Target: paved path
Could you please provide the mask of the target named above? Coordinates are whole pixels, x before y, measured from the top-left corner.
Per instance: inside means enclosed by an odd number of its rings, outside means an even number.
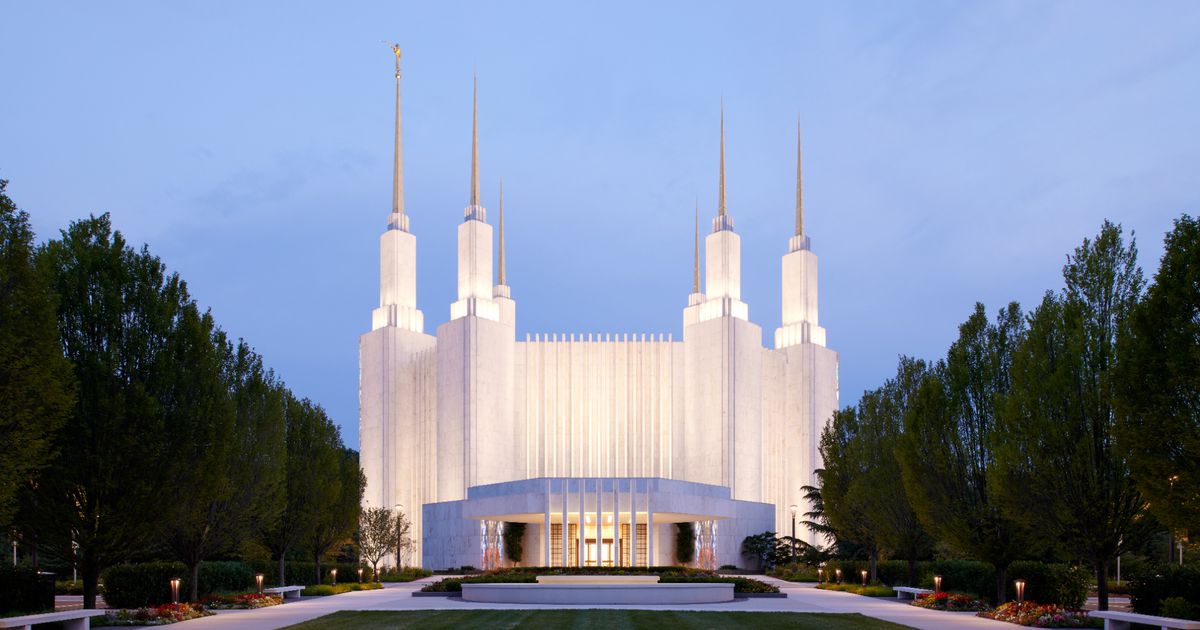
[[[383,590],[352,592],[334,596],[308,598],[262,609],[239,611],[222,611],[214,616],[185,622],[171,627],[183,630],[265,630],[284,627],[341,610],[499,609],[546,608],[608,608],[673,609],[727,611],[854,613],[859,613],[916,628],[931,630],[985,628],[1012,630],[1013,625],[976,617],[973,613],[954,613],[925,610],[894,599],[870,598],[844,593],[815,589],[812,584],[796,584],[759,576],[755,578],[776,584],[789,595],[786,599],[750,599],[732,603],[683,606],[551,606],[473,603],[439,597],[412,597],[411,593],[441,575],[411,583],[390,584]]]

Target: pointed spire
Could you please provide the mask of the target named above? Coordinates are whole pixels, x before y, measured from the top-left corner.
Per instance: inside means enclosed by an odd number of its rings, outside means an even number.
[[[693,293],[700,293],[700,271],[699,248],[699,237],[698,204],[697,198],[695,208],[695,220],[694,255],[693,284]]]
[[[718,215],[723,216],[727,215],[726,206],[725,173],[725,147],[724,124],[724,117],[723,98],[721,103],[720,126],[720,158],[719,181]]]
[[[795,228],[795,233],[798,237],[804,234],[803,215],[802,176],[801,142],[799,116],[797,119],[797,161],[796,184]]]
[[[401,139],[402,135],[401,114],[401,50],[398,44],[392,44],[391,47],[395,57],[396,98],[395,107],[394,169],[393,196],[392,212],[403,215],[405,211],[404,206],[403,157]]]
[[[472,142],[471,181],[469,206],[480,206],[479,195],[478,152],[478,135],[477,76],[473,76],[473,119]]]
[[[503,193],[503,182],[501,178],[500,182],[499,205],[498,236],[499,243],[498,260],[498,285],[506,285],[505,243],[504,234],[504,216]]]

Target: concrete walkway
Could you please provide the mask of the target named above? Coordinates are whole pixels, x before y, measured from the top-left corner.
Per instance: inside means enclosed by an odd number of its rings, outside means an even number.
[[[971,613],[956,613],[933,611],[912,606],[894,599],[871,598],[817,589],[811,584],[796,584],[764,577],[755,578],[778,585],[789,597],[785,599],[751,599],[731,603],[682,606],[541,606],[473,603],[439,597],[413,597],[411,593],[427,583],[442,578],[437,576],[410,583],[392,584],[381,590],[352,592],[334,596],[307,598],[277,606],[254,610],[222,611],[214,616],[185,622],[171,626],[183,630],[264,630],[280,628],[342,610],[511,609],[534,608],[630,608],[668,610],[672,609],[726,611],[851,613],[858,613],[911,627],[929,630],[987,628],[1012,630],[1014,625],[980,618]]]

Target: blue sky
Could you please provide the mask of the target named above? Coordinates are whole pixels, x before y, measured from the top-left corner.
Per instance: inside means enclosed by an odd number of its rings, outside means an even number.
[[[468,197],[471,73],[479,73],[481,172],[485,205],[495,208],[499,177],[504,177],[510,285],[518,305],[518,336],[531,332],[670,332],[678,336],[690,286],[692,207],[698,197],[703,220],[715,213],[719,102],[726,106],[729,207],[743,242],[743,294],[768,343],[779,320],[779,267],[792,223],[796,117],[804,123],[806,227],[821,262],[821,320],[841,358],[842,403],[849,404],[892,373],[897,355],[940,356],[977,300],[993,311],[1011,299],[1031,306],[1045,290],[1058,287],[1064,255],[1108,218],[1136,232],[1148,275],[1157,265],[1163,234],[1180,213],[1200,214],[1200,2],[894,2],[846,3],[476,3],[32,3],[6,3],[0,26],[0,175],[43,239],[84,215],[106,211],[132,242],[148,242],[228,331],[251,342],[294,390],[323,404],[357,446],[357,342],[378,299],[378,234],[384,229],[391,198],[392,60],[383,39],[403,44],[407,207],[419,246],[419,301],[430,331],[447,318],[455,287],[454,230]]]

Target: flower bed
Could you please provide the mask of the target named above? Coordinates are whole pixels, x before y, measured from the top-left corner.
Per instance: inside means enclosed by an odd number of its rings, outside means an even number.
[[[919,607],[936,610],[955,611],[985,611],[988,607],[984,602],[972,596],[959,593],[950,593],[943,591],[935,593],[920,595],[914,598],[911,604]]]
[[[1086,611],[1070,610],[1052,605],[1044,605],[1027,601],[1022,603],[1012,602],[1005,603],[993,610],[980,612],[978,616],[1026,626],[1053,628],[1099,628],[1103,627],[1103,622],[1099,619],[1088,618]]]
[[[182,604],[165,604],[154,607],[120,610],[102,617],[92,619],[92,625],[99,626],[122,626],[163,625],[213,615],[199,604]]]
[[[282,596],[270,594],[249,593],[245,594],[222,596],[214,596],[204,600],[203,605],[206,609],[213,610],[236,609],[254,609],[283,604]]]

